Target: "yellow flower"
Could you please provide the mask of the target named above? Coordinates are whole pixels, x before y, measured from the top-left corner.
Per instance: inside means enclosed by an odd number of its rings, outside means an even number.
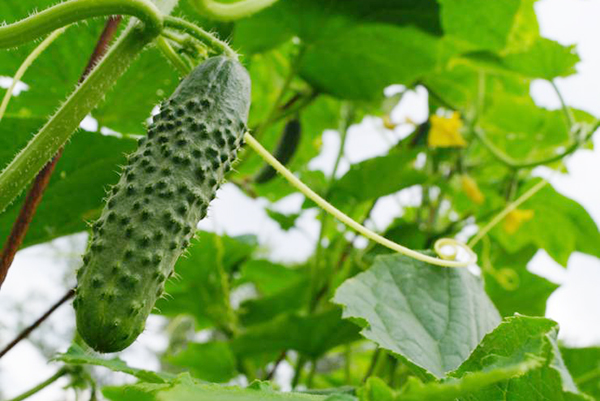
[[[481,204],[485,201],[485,197],[479,188],[475,180],[467,174],[463,174],[460,178],[463,191],[465,192],[468,198],[477,204]]]
[[[430,117],[431,126],[428,137],[428,146],[432,148],[439,147],[445,148],[452,147],[464,147],[468,144],[459,132],[463,125],[459,113],[455,112],[449,117],[447,117],[434,115]]]
[[[534,217],[534,210],[525,210],[515,209],[507,214],[504,221],[503,227],[506,232],[510,234],[514,234],[520,227],[524,223],[530,220]]]

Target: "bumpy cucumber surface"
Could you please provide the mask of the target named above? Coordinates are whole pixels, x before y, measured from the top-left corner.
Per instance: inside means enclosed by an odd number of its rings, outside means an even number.
[[[300,141],[302,129],[300,119],[296,117],[288,121],[285,126],[283,133],[273,154],[278,161],[285,166],[288,164],[296,152]],[[254,178],[254,181],[258,184],[264,184],[272,180],[276,175],[276,171],[272,166],[265,164]]]
[[[250,101],[250,79],[245,69],[238,62],[225,57],[214,57],[204,62],[185,78],[171,97],[161,105],[160,113],[154,117],[146,138],[140,140],[138,148],[128,159],[128,165],[124,167],[119,182],[111,190],[100,218],[92,227],[92,238],[78,274],[78,285],[74,305],[76,312],[78,332],[88,345],[100,352],[117,352],[129,346],[143,330],[148,316],[164,289],[165,282],[173,273],[175,262],[187,247],[199,221],[206,216],[208,206],[235,159],[245,133]]]

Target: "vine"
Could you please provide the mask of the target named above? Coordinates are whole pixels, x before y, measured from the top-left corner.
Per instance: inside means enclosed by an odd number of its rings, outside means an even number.
[[[29,42],[70,24],[90,18],[113,15],[130,15],[136,17],[144,23],[144,31],[151,37],[158,35],[163,29],[163,16],[159,9],[149,0],[70,0],[51,7],[17,22],[0,27],[0,48],[8,48]]]

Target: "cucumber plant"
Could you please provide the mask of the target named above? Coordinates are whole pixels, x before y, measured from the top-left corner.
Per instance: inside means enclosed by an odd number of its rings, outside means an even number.
[[[78,393],[84,386],[93,400],[99,398],[96,374],[85,365],[98,365],[135,376],[139,383],[100,389],[106,399],[312,400],[317,401],[544,399],[589,400],[583,390],[600,397],[596,387],[598,349],[573,350],[557,344],[558,325],[543,317],[546,300],[556,286],[526,270],[527,263],[540,248],[563,265],[575,250],[599,257],[600,231],[583,208],[531,173],[536,165],[560,169],[566,157],[589,144],[600,120],[567,106],[555,85],[562,110],[538,108],[528,94],[532,81],[570,75],[576,59],[572,49],[538,36],[532,2],[463,2],[454,0],[415,2],[337,0],[68,0],[51,6],[51,0],[7,0],[0,4],[0,47],[17,50],[0,52],[0,75],[16,74],[0,106],[0,158],[6,167],[0,174],[0,231],[12,227],[0,259],[0,286],[17,248],[84,231],[89,220],[88,244],[71,279],[77,283],[39,320],[0,352],[0,358],[59,306],[73,298],[75,334],[70,349],[52,359],[60,365],[54,375],[10,401],[23,400],[66,375]],[[270,208],[293,191],[305,197],[299,212],[280,218],[295,253],[307,248],[306,260],[292,265],[275,260],[263,240],[266,226],[248,228],[251,235],[236,237],[196,230],[224,181]],[[79,22],[112,16],[100,38],[90,70],[52,116],[42,123],[51,108],[35,103],[63,83],[40,74],[45,66],[68,73],[82,45],[93,45],[79,30],[100,28]],[[150,314],[162,315],[169,346],[160,356],[161,372],[136,369],[102,354],[143,348],[148,338],[141,336]],[[416,123],[395,113],[414,101],[414,93],[427,98],[427,118]],[[74,134],[82,119],[91,113],[100,124],[124,135]],[[269,382],[282,382],[281,365],[293,366],[293,376],[282,384],[295,390],[288,395],[274,390]],[[397,203],[395,219],[379,233],[370,228],[381,214],[393,215],[388,202]],[[378,155],[359,162],[356,145],[359,137],[364,146],[376,145]],[[325,156],[335,157],[332,170],[314,171],[323,142]],[[17,80],[27,82],[31,89],[10,102]],[[20,212],[15,200],[35,177]],[[337,154],[329,154],[331,141],[322,133],[340,138]],[[142,121],[157,103],[157,112],[145,128]],[[251,384],[241,389],[204,383]],[[45,37],[32,51],[21,45]],[[479,15],[499,16],[492,27]],[[46,186],[48,195],[31,221]],[[305,231],[307,219],[320,229]],[[486,53],[485,64],[472,56]],[[122,29],[115,29],[118,18],[124,18]],[[111,32],[120,34],[111,46]],[[383,96],[386,87],[397,95]],[[22,242],[30,223],[30,238]],[[295,243],[308,239],[312,247]],[[246,212],[232,207],[231,215]],[[215,225],[223,223],[215,211]]]

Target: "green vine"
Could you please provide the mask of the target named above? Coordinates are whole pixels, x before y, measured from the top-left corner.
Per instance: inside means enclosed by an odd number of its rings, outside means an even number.
[[[232,3],[223,3],[213,0],[191,0],[192,6],[202,15],[215,20],[226,21],[231,21],[247,17],[260,11],[272,5],[278,1],[276,0],[243,0]]]
[[[40,170],[68,140],[85,116],[89,114],[121,76],[149,42],[156,36],[154,32],[143,30],[138,26],[131,26],[122,36],[106,56],[96,67],[88,77],[76,90],[24,148],[0,174],[0,211],[4,210],[21,192]]]
[[[188,34],[209,46],[211,48],[232,58],[237,60],[238,56],[236,52],[232,50],[226,42],[220,40],[208,32],[202,29],[196,25],[181,18],[170,16],[164,16],[164,24],[165,28],[171,28]]]
[[[70,24],[90,18],[111,15],[128,15],[135,16],[143,22],[145,31],[150,35],[155,36],[161,32],[163,25],[163,16],[159,9],[149,0],[71,0],[56,5],[17,22],[0,27],[0,48],[14,47],[29,42]]]

